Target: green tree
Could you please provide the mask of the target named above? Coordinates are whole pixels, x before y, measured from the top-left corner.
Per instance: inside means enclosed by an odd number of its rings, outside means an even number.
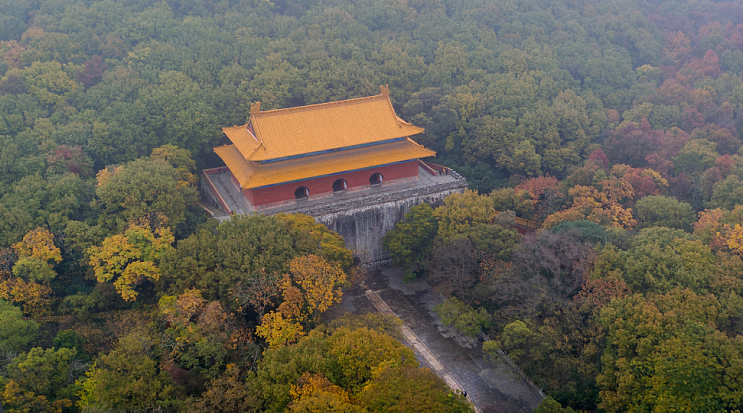
[[[0,245],[8,246],[22,239],[24,235],[36,228],[41,227],[49,228],[53,232],[58,232],[66,225],[69,220],[78,214],[91,193],[89,184],[75,174],[56,175],[45,178],[33,174],[22,178],[11,186],[0,198]]]
[[[24,319],[21,310],[5,300],[0,300],[0,335],[0,348],[7,351],[19,351],[24,349],[28,344],[34,340],[39,326],[35,321]]]
[[[535,413],[576,413],[571,407],[564,408],[556,401],[552,397],[548,396],[542,400],[538,406],[532,411]]]
[[[445,198],[444,204],[438,208],[433,212],[433,216],[438,220],[438,224],[437,241],[443,243],[449,243],[457,239],[467,238],[470,232],[476,224],[486,224],[490,222],[495,215],[495,210],[491,201],[487,196],[479,195],[475,191],[465,190],[464,194],[452,194]]]
[[[184,221],[188,206],[195,204],[197,197],[196,191],[192,186],[179,184],[182,178],[180,172],[163,159],[154,158],[142,158],[116,168],[112,172],[105,169],[98,173],[98,185],[96,189],[96,196],[102,211],[100,221],[109,228],[119,228],[131,220],[162,214],[168,220],[164,223],[172,228]]]
[[[479,310],[475,310],[455,297],[452,297],[434,307],[433,311],[438,314],[443,324],[449,326],[453,324],[456,329],[470,337],[474,337],[480,332],[483,327],[489,326],[491,317],[485,309],[481,307]]]
[[[511,162],[511,156],[513,152],[513,148],[518,142],[518,136],[514,133],[515,123],[513,119],[508,118],[504,119],[486,116],[481,118],[477,119],[477,126],[474,132],[473,140],[464,149],[464,159],[469,162],[473,163],[478,160],[489,160],[494,163],[497,167],[506,169]],[[513,172],[521,172],[517,170]]]
[[[65,72],[59,62],[53,61],[42,62],[40,61],[35,61],[28,67],[16,72],[24,81],[29,92],[40,102],[47,105],[61,104],[65,101],[65,97],[78,86]]]
[[[155,132],[158,138],[155,145],[149,144],[149,148],[169,144],[190,150],[197,154],[206,153],[216,142],[219,136],[218,129],[214,123],[215,119],[215,108],[207,104],[203,90],[198,83],[182,72],[172,70],[161,72],[159,85],[146,89],[142,94],[142,100],[146,107],[146,116],[147,126]]]
[[[636,205],[639,228],[644,228],[656,226],[680,229],[690,232],[692,223],[696,220],[696,216],[690,204],[678,201],[674,198],[663,196],[656,196],[653,195],[644,197],[637,201]]]
[[[711,411],[737,408],[739,401],[738,378],[740,374],[741,347],[739,341],[714,330],[720,315],[721,306],[715,297],[698,295],[689,290],[674,289],[665,294],[646,297],[635,295],[610,303],[601,314],[601,322],[607,330],[607,343],[602,356],[602,371],[597,380],[601,389],[601,402],[598,406],[609,412],[626,411],[673,411],[677,409],[699,411]]]
[[[586,241],[595,244],[606,244],[609,240],[609,235],[603,227],[596,223],[586,220],[580,220],[576,221],[564,221],[549,230],[554,233],[559,233],[575,229],[580,233],[582,241]]]
[[[235,302],[235,294],[239,295],[238,285],[243,286],[251,285],[251,279],[267,275],[272,276],[287,273],[289,261],[298,255],[321,254],[319,243],[314,238],[306,236],[296,236],[298,231],[292,231],[281,218],[255,214],[234,216],[230,220],[222,221],[211,220],[202,225],[196,232],[186,239],[180,240],[175,251],[167,256],[161,264],[164,274],[161,288],[175,295],[189,288],[198,288],[207,300],[219,299],[228,309],[242,306],[246,302]]]
[[[92,367],[86,374],[86,378],[79,380],[82,387],[78,404],[79,408],[102,409],[150,409],[171,404],[176,394],[174,385],[166,373],[153,358],[156,344],[147,332],[137,331],[121,338],[115,348],[108,353],[100,356]]]
[[[76,355],[79,359],[88,360],[88,356],[83,351],[83,345],[85,344],[85,340],[80,335],[80,334],[73,330],[62,330],[57,333],[53,340],[53,348],[56,349],[67,348],[76,350]]]
[[[170,144],[166,144],[153,150],[150,156],[153,159],[161,159],[171,164],[179,173],[180,176],[179,185],[195,185],[198,179],[192,172],[195,170],[195,163],[191,156],[190,151],[178,147]]]
[[[709,208],[718,208],[731,210],[737,206],[743,204],[743,183],[738,175],[731,174],[725,178],[725,179],[714,184],[711,199],[706,205]]]
[[[411,208],[409,212],[405,214],[405,219],[396,223],[394,229],[386,234],[383,239],[383,247],[389,251],[394,265],[399,266],[413,264],[419,270],[422,263],[426,261],[432,252],[435,235],[438,231],[438,222],[433,215],[433,210],[426,202]]]
[[[677,172],[692,173],[700,173],[713,166],[719,155],[716,151],[716,144],[705,139],[696,139],[688,141],[678,153],[676,157],[672,158]]]
[[[651,292],[664,293],[676,287],[688,288],[700,293],[706,291],[711,282],[710,277],[715,272],[714,257],[709,247],[696,240],[691,240],[689,235],[682,231],[659,227],[642,229],[635,238],[631,247],[626,253],[624,273],[623,277],[627,284],[633,291],[645,293]]]
[[[291,401],[290,391],[292,387],[305,372],[320,373],[329,378],[334,383],[339,379],[339,368],[336,361],[328,355],[328,348],[327,335],[317,330],[313,330],[295,344],[288,346],[282,346],[266,350],[255,371],[248,374],[248,380],[256,391],[262,403],[262,411],[281,413]]]
[[[492,256],[496,259],[503,261],[510,261],[512,251],[519,243],[523,238],[519,232],[515,229],[515,221],[511,211],[511,216],[507,213],[501,213],[496,217],[496,221],[501,220],[499,223],[489,224],[478,224],[474,226],[470,233],[469,237],[474,247]]]
[[[328,260],[334,261],[341,265],[344,270],[348,271],[353,263],[353,259],[352,252],[345,245],[344,239],[336,233],[330,230],[324,225],[316,222],[314,218],[303,214],[287,214],[281,213],[276,215],[277,218],[286,222],[296,241],[295,242],[300,243],[303,238],[307,237],[307,242],[316,245],[320,245],[321,255]]]
[[[532,219],[535,213],[535,208],[528,191],[522,190],[517,191],[517,190],[510,188],[503,188],[492,191],[489,195],[493,202],[494,207],[497,212],[513,211],[516,215],[518,217],[526,219]]]
[[[5,384],[2,395],[4,407],[12,412],[35,411],[61,411],[57,409],[72,407],[78,388],[74,379],[83,373],[86,366],[75,361],[76,350],[67,348],[53,349],[44,350],[37,347],[16,357],[7,369],[8,380]]]
[[[415,412],[471,412],[472,408],[468,401],[461,395],[453,393],[443,380],[430,370],[411,366],[404,366],[395,368],[388,368],[366,385],[359,396],[362,405],[371,412],[388,412],[392,413]]]

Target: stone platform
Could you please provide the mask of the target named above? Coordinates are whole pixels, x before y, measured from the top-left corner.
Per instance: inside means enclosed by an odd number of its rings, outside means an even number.
[[[463,192],[467,185],[465,179],[452,170],[449,174],[434,175],[421,163],[419,170],[418,179],[398,182],[393,181],[379,185],[370,185],[356,189],[323,194],[307,199],[289,201],[283,204],[257,210],[249,204],[241,192],[232,182],[228,173],[209,175],[214,186],[218,188],[227,207],[235,213],[258,213],[272,215],[279,213],[300,213],[312,216],[318,221],[345,238],[346,245],[366,267],[376,267],[387,264],[389,260],[388,254],[382,247],[382,239],[386,233],[394,228],[395,223],[403,219],[412,206],[427,203],[433,207],[440,205],[445,197],[451,194]],[[216,219],[229,219],[230,215],[224,210],[210,209]],[[213,197],[203,200],[212,204]]]

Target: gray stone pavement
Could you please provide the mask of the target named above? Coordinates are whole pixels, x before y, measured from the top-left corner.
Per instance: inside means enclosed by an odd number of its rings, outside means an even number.
[[[231,174],[228,172],[222,173],[210,174],[209,177],[215,187],[229,207],[236,214],[245,214],[252,211],[252,207],[245,197],[235,186],[231,179]],[[218,218],[222,217],[226,218],[229,216],[221,211],[217,210]]]
[[[539,403],[543,397],[537,389],[522,379],[521,373],[514,370],[500,358],[490,362],[481,351],[481,340],[466,337],[454,329],[444,326],[432,311],[432,307],[444,300],[440,294],[432,290],[424,280],[406,284],[402,282],[402,271],[395,268],[387,268],[382,270],[370,271],[364,281],[347,291],[341,304],[335,311],[340,312],[349,311],[359,313],[380,311],[393,313],[404,321],[403,334],[422,365],[430,368],[442,377],[454,389],[460,388],[468,393],[468,397],[480,411],[488,404],[494,405],[498,412],[531,412]]]

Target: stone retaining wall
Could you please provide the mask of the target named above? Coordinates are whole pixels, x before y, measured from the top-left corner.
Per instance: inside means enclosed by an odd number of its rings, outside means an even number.
[[[444,198],[454,193],[462,193],[466,187],[466,180],[452,171],[456,181],[441,184],[437,184],[375,195],[371,195],[335,204],[306,207],[291,212],[307,214],[314,217],[319,222],[325,224],[328,228],[344,237],[347,247],[352,250],[366,267],[375,268],[388,265],[390,261],[389,254],[382,247],[382,240],[385,234],[394,228],[395,223],[404,219],[404,215],[414,206],[425,202],[435,208],[443,203]]]

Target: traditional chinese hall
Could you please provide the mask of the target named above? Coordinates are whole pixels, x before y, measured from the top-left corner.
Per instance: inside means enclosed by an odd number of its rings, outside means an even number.
[[[388,88],[382,85],[380,95],[328,103],[274,110],[262,111],[259,102],[252,105],[248,124],[222,128],[231,143],[214,149],[226,166],[204,170],[202,189],[215,206],[227,214],[255,212],[334,196],[362,191],[417,181],[422,173],[428,178],[446,174],[447,169],[420,161],[420,159],[435,156],[435,152],[415,142],[411,137],[424,132],[422,128],[411,125],[397,116],[390,101]]]

